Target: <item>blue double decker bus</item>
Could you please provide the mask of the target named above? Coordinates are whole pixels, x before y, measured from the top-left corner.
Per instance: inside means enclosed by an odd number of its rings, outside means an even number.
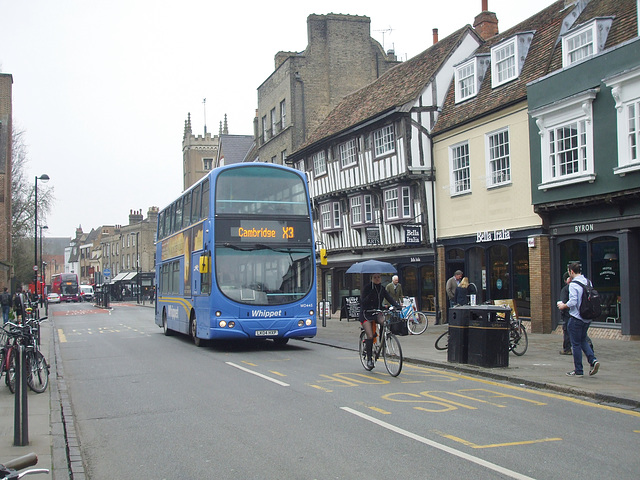
[[[212,340],[272,339],[277,343],[284,344],[291,338],[308,338],[316,335],[316,282],[315,249],[307,181],[303,173],[284,166],[260,163],[243,163],[216,168],[159,213],[156,249],[156,287],[155,323],[163,328],[165,335],[180,332],[189,335],[198,347]]]

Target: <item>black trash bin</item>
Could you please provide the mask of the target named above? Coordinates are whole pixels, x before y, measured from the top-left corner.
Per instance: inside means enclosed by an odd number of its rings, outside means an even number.
[[[468,335],[468,364],[484,367],[508,367],[509,357],[509,334],[510,308],[505,306],[481,305],[470,307]]]
[[[468,355],[468,330],[470,314],[470,306],[459,306],[448,309],[449,334],[447,358],[449,362],[456,363],[467,363]]]

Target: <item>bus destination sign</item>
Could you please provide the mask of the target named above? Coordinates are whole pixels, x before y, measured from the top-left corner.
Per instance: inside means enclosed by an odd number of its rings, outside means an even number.
[[[218,240],[225,241],[233,241],[263,243],[302,243],[311,241],[310,230],[307,222],[267,220],[237,220],[235,221],[219,221],[217,225],[219,237]],[[307,228],[303,227],[307,224]]]

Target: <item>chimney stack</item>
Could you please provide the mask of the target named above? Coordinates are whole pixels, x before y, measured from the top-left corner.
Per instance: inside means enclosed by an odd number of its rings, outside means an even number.
[[[438,41],[438,28],[434,28],[433,31],[433,44],[436,44]]]
[[[475,17],[473,26],[481,37],[486,40],[498,34],[499,33],[498,26],[498,20],[496,14],[488,11],[488,0],[482,0],[482,12]]]

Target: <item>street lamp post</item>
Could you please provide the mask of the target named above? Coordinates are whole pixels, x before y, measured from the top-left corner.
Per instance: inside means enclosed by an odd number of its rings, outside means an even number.
[[[38,199],[37,195],[38,179],[45,183],[51,178],[46,174],[42,174],[40,177],[36,176],[35,179],[34,204],[35,211],[34,214],[35,223],[34,234],[34,259],[35,257],[34,266],[34,286],[36,295],[37,295],[38,285],[38,243],[37,245],[38,237]]]
[[[40,269],[40,276],[43,286],[41,291],[40,302],[40,306],[43,307],[44,297],[45,292],[44,291],[44,285],[46,284],[45,275],[43,256],[43,230],[48,229],[48,226],[39,226],[40,232],[40,263],[39,261]]]

